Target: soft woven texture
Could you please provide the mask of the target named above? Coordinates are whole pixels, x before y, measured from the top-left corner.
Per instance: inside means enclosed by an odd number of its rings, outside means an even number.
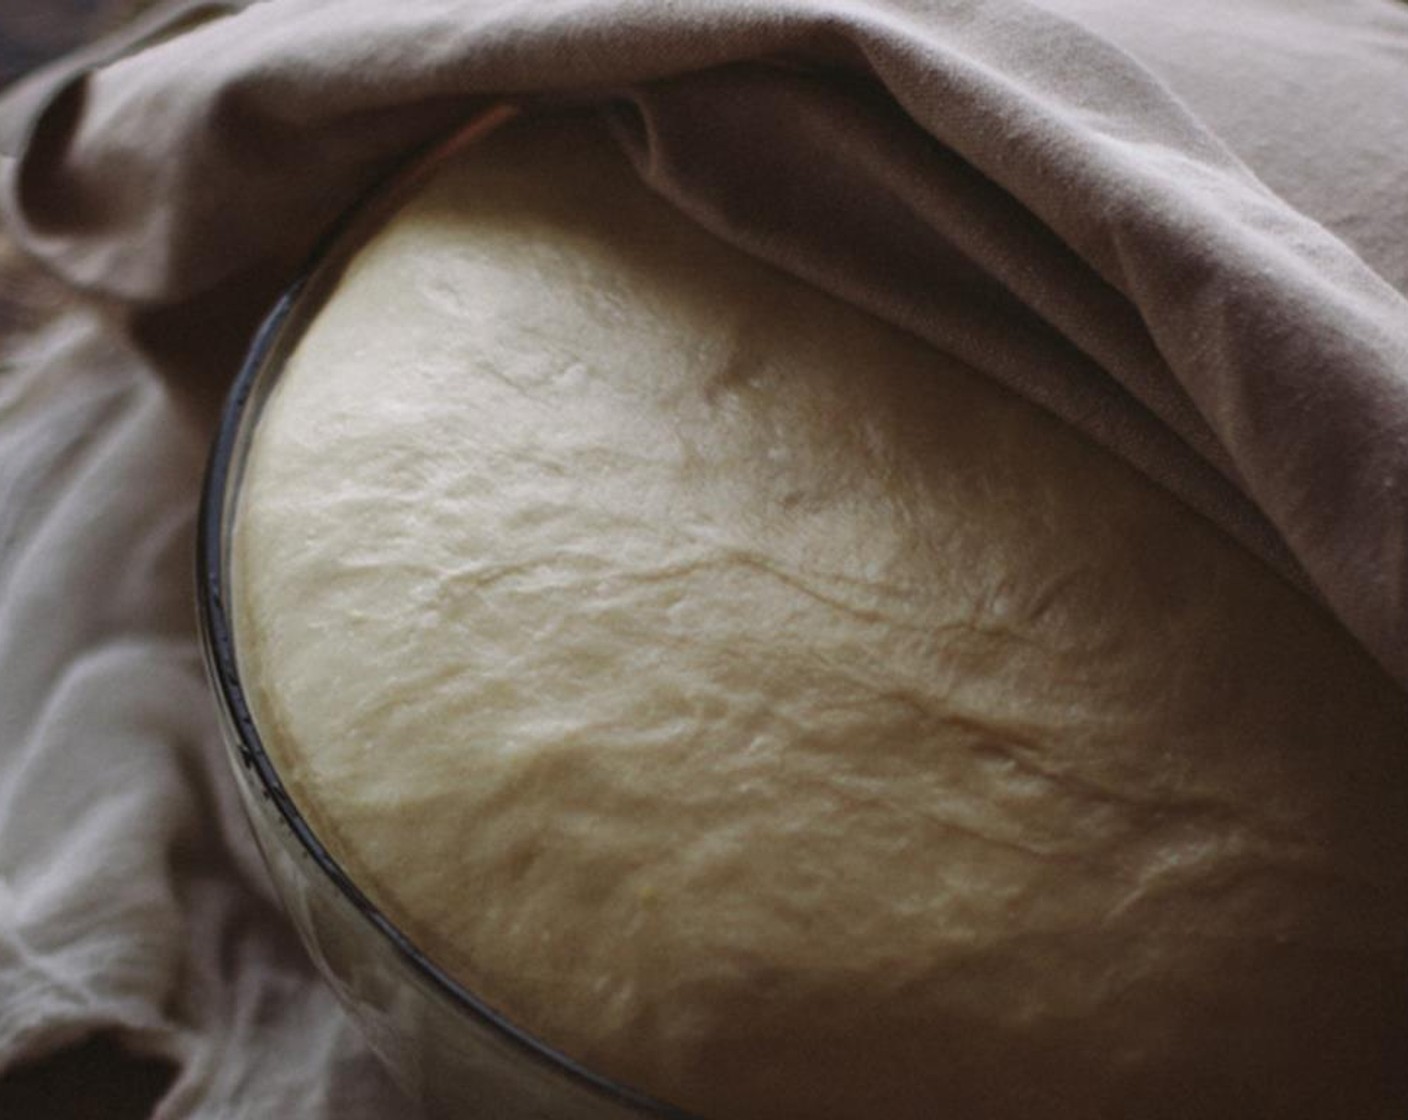
[[[648,182],[718,235],[897,323],[1050,409],[1189,502],[1328,605],[1400,683],[1408,684],[1408,148],[1408,10],[1394,0],[1253,0],[1237,5],[1111,0],[656,2],[649,0],[273,0],[253,5],[185,3],[15,91],[0,107],[4,214],[10,235],[125,324],[132,346],[82,312],[16,351],[0,385],[0,806],[0,1069],[104,1025],[184,1063],[162,1116],[383,1116],[392,1099],[270,910],[229,796],[198,671],[189,612],[189,527],[203,439],[194,403],[216,399],[255,317],[340,212],[406,157],[500,98],[599,103]]]

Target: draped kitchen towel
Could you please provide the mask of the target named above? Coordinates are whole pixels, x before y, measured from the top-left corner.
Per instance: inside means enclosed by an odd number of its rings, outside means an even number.
[[[0,808],[0,1037],[0,1068],[102,1025],[184,1063],[162,1116],[377,1115],[391,1097],[288,946],[228,803],[202,699],[183,596],[204,408],[219,395],[254,321],[339,214],[397,165],[497,101],[598,106],[647,182],[717,235],[901,326],[1055,413],[1198,509],[1333,611],[1400,684],[1408,684],[1408,8],[1395,0],[1187,0],[397,0],[186,0],[24,84],[0,102],[0,209],[10,236],[91,302],[11,354],[0,393]]]

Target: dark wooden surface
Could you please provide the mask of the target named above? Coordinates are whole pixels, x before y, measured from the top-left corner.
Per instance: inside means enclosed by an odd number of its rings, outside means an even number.
[[[33,1062],[12,1069],[0,1079],[0,1117],[4,1120],[145,1120],[170,1084],[175,1071],[169,1062],[132,1054],[113,1034],[99,1033]],[[0,0],[0,91],[28,71],[114,27],[143,6],[143,0]],[[4,377],[3,355],[16,336],[37,326],[57,311],[66,297],[62,288],[18,254],[0,229],[0,377]]]
[[[21,1066],[0,1080],[0,1116],[8,1120],[145,1120],[170,1083],[174,1069],[164,1060],[138,1057],[128,1053],[112,1035],[98,1034],[36,1062]]]
[[[142,5],[134,0],[3,0],[0,4],[0,88],[8,84],[24,73],[115,26]]]

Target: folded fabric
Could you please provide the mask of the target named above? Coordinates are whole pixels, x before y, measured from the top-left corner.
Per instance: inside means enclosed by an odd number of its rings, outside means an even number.
[[[186,0],[21,86],[0,102],[0,209],[11,237],[108,314],[76,313],[11,355],[0,388],[0,809],[0,1069],[102,1026],[184,1064],[160,1116],[381,1116],[399,1105],[288,941],[233,810],[199,676],[187,603],[190,513],[198,480],[203,410],[219,397],[255,321],[340,214],[395,167],[496,101],[599,106],[646,181],[717,235],[902,326],[1069,421],[1206,515],[1332,609],[1402,685],[1408,679],[1408,147],[1408,9],[1393,0],[1252,0],[1230,7],[1207,0],[966,0],[562,0],[272,0],[251,4]]]

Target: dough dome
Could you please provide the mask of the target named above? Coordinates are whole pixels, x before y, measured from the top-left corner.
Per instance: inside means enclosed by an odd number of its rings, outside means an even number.
[[[268,749],[313,828],[368,894],[432,957],[519,1024],[593,1068],[684,1108],[721,1120],[1395,1117],[1408,1106],[1408,704],[1324,614],[1200,519],[1071,431],[918,341],[722,245],[644,189],[598,125],[572,118],[515,124],[454,160],[357,256],[300,344],[259,422],[241,494],[234,543],[234,595],[242,673]]]

